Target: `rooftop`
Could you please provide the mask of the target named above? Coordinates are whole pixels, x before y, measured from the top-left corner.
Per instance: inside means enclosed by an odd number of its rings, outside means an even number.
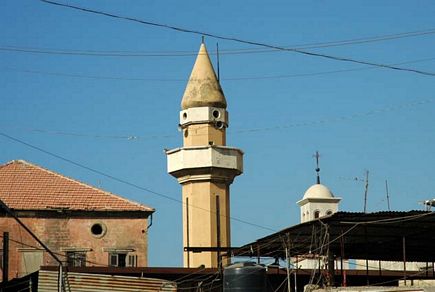
[[[247,244],[235,251],[235,255],[276,257],[285,258],[286,254],[285,246],[290,244],[292,256],[303,256],[313,254],[321,254],[329,249],[336,256],[342,255],[346,258],[398,261],[404,260],[406,250],[406,261],[435,262],[435,255],[433,251],[433,243],[435,239],[435,212],[417,211],[397,212],[389,211],[387,212],[364,213],[346,212],[338,212],[332,215],[296,225],[290,227]]]
[[[153,208],[126,199],[111,193],[83,183],[22,160],[14,160],[0,166],[0,198],[9,208],[17,210],[41,210],[60,209],[88,211],[135,211],[154,212]]]

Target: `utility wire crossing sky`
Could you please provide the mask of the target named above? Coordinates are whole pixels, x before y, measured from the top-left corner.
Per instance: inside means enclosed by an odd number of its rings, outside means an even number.
[[[57,2],[45,0],[39,0],[41,1],[50,4],[78,10],[85,12],[91,13],[124,20],[131,21],[138,23],[182,32],[211,37],[216,39],[232,41],[240,43],[263,47],[277,50],[293,52],[305,55],[324,58],[344,62],[348,62],[384,68],[395,70],[412,72],[414,73],[431,76],[435,76],[435,73],[418,70],[409,68],[405,68],[384,64],[370,62],[343,57],[329,55],[305,51],[295,48],[287,48],[259,42],[245,40],[237,38],[224,36],[201,31],[193,30],[159,23],[141,20],[139,19],[117,15],[101,11],[94,10]]]

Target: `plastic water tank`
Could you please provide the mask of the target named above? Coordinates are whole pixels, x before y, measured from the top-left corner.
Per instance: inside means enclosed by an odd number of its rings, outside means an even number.
[[[243,262],[239,263],[236,263],[225,268],[223,277],[224,287],[223,291],[226,292],[238,292],[242,291],[259,292],[266,292],[266,269],[262,266],[252,262]]]

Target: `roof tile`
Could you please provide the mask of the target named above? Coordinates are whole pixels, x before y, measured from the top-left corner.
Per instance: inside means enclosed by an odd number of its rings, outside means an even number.
[[[14,160],[0,166],[0,197],[11,209],[28,210],[67,209],[71,210],[116,211],[141,211],[154,212],[153,208],[128,200],[119,196],[88,185],[22,160]]]

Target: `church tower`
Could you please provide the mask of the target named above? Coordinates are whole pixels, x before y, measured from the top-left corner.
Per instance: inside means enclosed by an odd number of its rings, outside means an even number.
[[[179,126],[183,134],[183,147],[167,151],[168,172],[176,178],[182,187],[183,244],[185,248],[199,247],[211,250],[199,253],[184,251],[184,267],[197,267],[201,265],[208,267],[218,267],[221,256],[220,248],[231,247],[230,234],[230,191],[229,187],[235,177],[243,172],[243,152],[239,149],[226,146],[226,129],[229,124],[226,100],[214,70],[204,43],[202,43],[185,90],[181,103],[180,120]],[[222,259],[224,265],[229,263],[229,258]]]
[[[324,185],[320,183],[319,153],[317,151],[314,156],[316,159],[316,165],[317,163],[316,171],[317,175],[315,184],[308,188],[302,199],[296,203],[300,206],[301,223],[317,219],[318,218],[331,215],[337,212],[339,203],[342,198],[335,197],[331,191]]]

